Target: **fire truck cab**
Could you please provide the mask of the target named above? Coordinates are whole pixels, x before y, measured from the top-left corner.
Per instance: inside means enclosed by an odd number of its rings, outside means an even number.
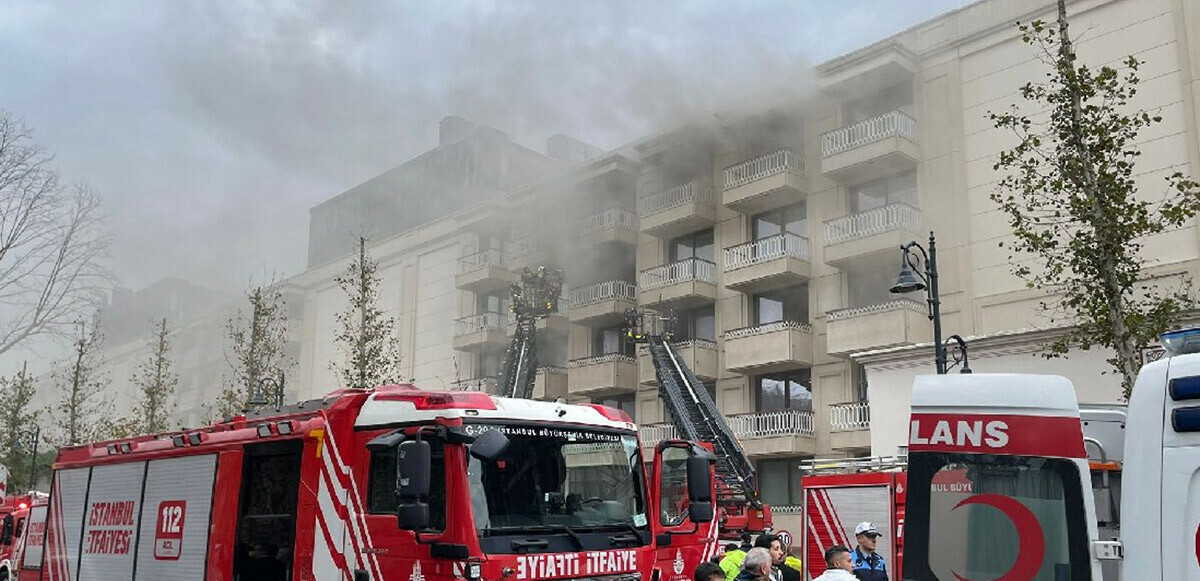
[[[285,411],[241,417],[203,429],[62,449],[55,467],[41,580],[341,580],[364,581],[503,580],[592,578],[681,580],[715,551],[712,465],[715,458],[706,447],[682,441],[661,442],[649,469],[644,465],[635,425],[624,412],[596,405],[573,405],[494,397],[478,392],[432,392],[391,385],[374,391],[344,390]]]
[[[46,495],[33,492],[26,494],[6,497],[0,504],[0,581],[8,581],[17,577],[25,533],[29,523],[30,512],[35,500],[44,500]]]

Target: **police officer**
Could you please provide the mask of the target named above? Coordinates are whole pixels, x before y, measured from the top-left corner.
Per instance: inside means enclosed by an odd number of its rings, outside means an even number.
[[[861,581],[889,581],[883,557],[875,552],[877,538],[882,535],[871,522],[860,522],[855,529],[857,544],[852,555],[854,568],[852,573]]]

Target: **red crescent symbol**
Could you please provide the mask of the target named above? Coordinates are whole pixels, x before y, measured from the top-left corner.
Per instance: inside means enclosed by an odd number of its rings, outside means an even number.
[[[1200,563],[1200,526],[1198,526],[1195,538],[1195,547],[1196,555],[1198,563]]]
[[[1010,570],[992,581],[1029,581],[1037,575],[1044,559],[1045,548],[1044,533],[1035,515],[1022,503],[1010,497],[992,493],[975,494],[959,503],[953,509],[966,505],[983,504],[998,509],[1010,518],[1015,528],[1019,539],[1017,557]],[[959,581],[973,581],[955,573],[951,571]],[[1200,548],[1200,536],[1198,536],[1198,548]]]

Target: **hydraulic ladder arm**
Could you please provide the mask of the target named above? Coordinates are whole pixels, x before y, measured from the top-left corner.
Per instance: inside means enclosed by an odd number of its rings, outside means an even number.
[[[688,366],[672,343],[673,316],[662,317],[656,313],[632,309],[626,312],[627,325],[626,339],[646,345],[654,367],[660,394],[672,422],[681,438],[710,444],[717,458],[715,469],[718,483],[718,504],[721,509],[722,536],[731,538],[742,532],[763,532],[771,529],[770,509],[759,498],[756,474],[752,464],[704,385]]]
[[[536,321],[556,311],[562,290],[563,278],[561,271],[539,267],[534,272],[527,268],[522,270],[520,283],[511,286],[511,309],[515,324],[515,330],[499,374],[497,393],[504,397],[528,399],[532,397],[537,367],[536,338]]]

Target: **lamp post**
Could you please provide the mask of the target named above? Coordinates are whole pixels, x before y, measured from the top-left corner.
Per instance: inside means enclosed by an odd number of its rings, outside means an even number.
[[[270,384],[270,393],[277,408],[283,407],[285,380],[284,372],[280,371],[278,379],[270,377],[264,377],[259,380],[258,390],[249,399],[248,403],[255,406],[261,406],[266,405],[271,402],[267,398],[268,390],[268,384]]]
[[[938,290],[938,276],[936,258],[936,246],[934,234],[930,232],[928,252],[915,240],[901,246],[901,267],[896,281],[889,289],[891,293],[900,294],[925,290],[929,307],[929,317],[933,324],[935,351],[935,366],[938,374],[945,374],[947,370],[947,357],[941,334],[940,301]],[[919,258],[913,251],[914,248],[920,252]],[[965,354],[965,343],[963,343],[963,351]]]
[[[19,439],[15,441],[15,446],[18,450],[26,448],[27,446],[31,448],[31,465],[29,475],[29,490],[33,490],[36,483],[37,455],[40,438],[40,425],[35,425],[35,431],[32,439],[33,441],[31,446],[27,445]]]

